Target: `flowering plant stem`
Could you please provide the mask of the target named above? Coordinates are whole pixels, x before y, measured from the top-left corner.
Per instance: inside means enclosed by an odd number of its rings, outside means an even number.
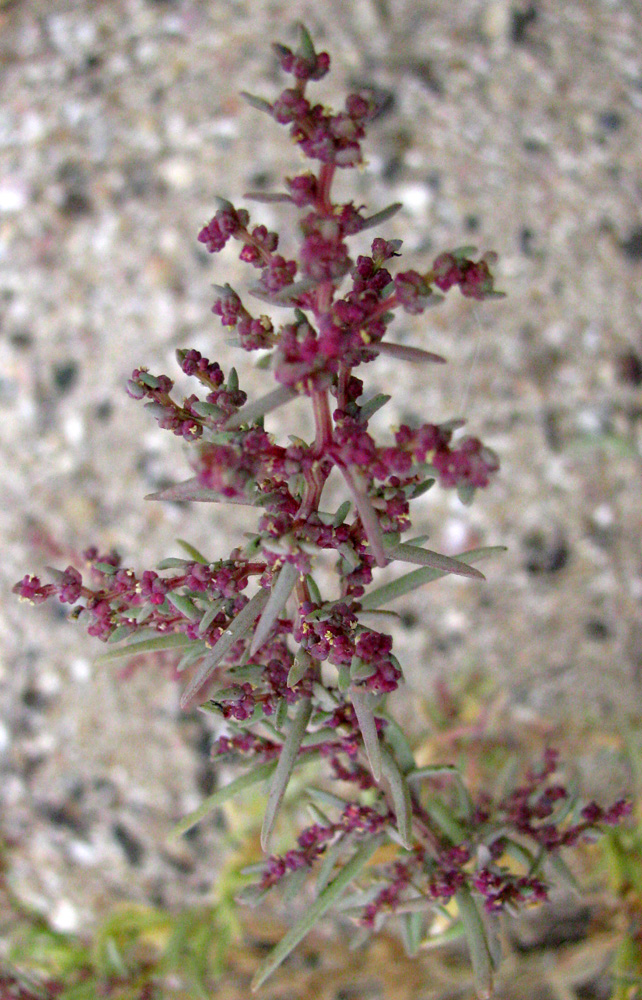
[[[179,365],[204,391],[177,402],[172,396],[173,381],[141,367],[133,371],[127,392],[147,405],[162,427],[185,439],[191,450],[194,476],[152,498],[251,505],[259,512],[257,528],[245,545],[214,561],[181,542],[188,558],[172,558],[140,576],[121,566],[119,555],[88,548],[89,582],[76,567],[53,571],[52,584],[27,575],[14,590],[35,603],[56,595],[109,649],[104,659],[162,649],[175,652],[177,672],[191,672],[180,703],[216,714],[222,727],[212,750],[216,759],[233,756],[245,762],[245,771],[178,826],[184,832],[223,800],[268,777],[270,785],[261,843],[267,851],[290,778],[299,766],[313,759],[325,764],[339,791],[309,788],[313,824],[299,832],[295,848],[267,856],[244,897],[257,899],[278,883],[291,882],[321,864],[310,907],[257,972],[257,988],[338,898],[364,927],[376,929],[395,914],[413,952],[453,899],[470,947],[479,995],[490,994],[494,961],[487,914],[547,897],[549,859],[602,825],[616,822],[629,808],[622,800],[606,810],[592,803],[582,810],[556,778],[556,756],[548,750],[541,768],[528,772],[523,784],[498,801],[472,796],[451,768],[418,768],[409,742],[386,710],[385,696],[397,688],[403,675],[388,633],[372,627],[372,610],[447,573],[484,580],[473,564],[493,549],[480,549],[452,558],[400,538],[411,528],[410,504],[437,483],[468,502],[498,472],[498,459],[477,437],[457,435],[464,421],[397,427],[388,443],[378,443],[368,429],[371,417],[390,397],[368,397],[354,370],[383,354],[420,365],[444,362],[436,353],[392,342],[387,335],[398,311],[419,315],[454,288],[475,301],[498,298],[492,268],[497,257],[466,247],[440,254],[426,271],[390,271],[402,241],[376,237],[368,254],[351,259],[346,240],[371,226],[386,223],[399,204],[368,218],[353,202],[335,203],[332,194],[334,174],[362,163],[361,141],[376,109],[368,94],[351,93],[338,114],[308,100],[307,87],[327,74],[330,61],[300,25],[298,49],[275,46],[281,67],[294,81],[272,102],[246,94],[251,104],[286,127],[304,155],[321,166],[285,179],[285,191],[262,199],[289,204],[301,211],[299,256],[289,261],[277,253],[280,237],[225,200],[197,238],[213,254],[233,240],[241,245],[240,259],[260,273],[250,292],[259,300],[293,313],[280,327],[267,315],[253,316],[230,285],[217,286],[213,312],[245,351],[262,351],[261,364],[278,385],[249,405],[234,368],[227,374],[194,349],[177,351]],[[310,444],[297,435],[282,445],[265,428],[265,417],[297,396],[308,397],[315,428]],[[326,482],[336,468],[349,496],[335,512],[321,509]],[[318,556],[335,553],[336,597],[325,595],[318,579]],[[378,587],[371,587],[378,569],[398,561],[420,567]]]

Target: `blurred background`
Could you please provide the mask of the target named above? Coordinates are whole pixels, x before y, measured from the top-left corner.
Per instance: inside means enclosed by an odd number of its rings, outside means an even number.
[[[185,446],[124,393],[125,382],[138,364],[176,379],[175,349],[193,346],[227,370],[234,363],[249,397],[265,391],[265,375],[229,344],[211,308],[213,282],[247,288],[248,275],[231,250],[212,258],[195,239],[221,195],[242,206],[244,191],[277,190],[302,164],[285,131],[239,98],[240,89],[274,98],[285,85],[269,42],[294,43],[294,21],[302,19],[334,67],[312,94],[336,108],[349,87],[368,87],[382,108],[368,135],[365,169],[340,175],[335,194],[378,211],[394,200],[405,206],[380,234],[405,241],[402,267],[426,268],[437,253],[467,243],[499,252],[498,281],[507,299],[478,304],[452,293],[439,310],[398,320],[395,339],[446,355],[450,364],[427,372],[387,359],[359,371],[369,391],[393,391],[378,427],[411,419],[438,422],[458,416],[501,457],[500,476],[466,508],[453,496],[431,492],[416,503],[416,532],[429,532],[433,548],[453,554],[476,545],[506,544],[509,551],[483,567],[489,581],[479,586],[450,578],[399,601],[395,648],[409,679],[397,712],[445,760],[461,749],[449,729],[468,731],[478,763],[490,743],[522,760],[555,742],[584,794],[610,797],[632,786],[621,738],[639,730],[642,671],[641,429],[642,401],[642,12],[637,0],[324,0],[218,0],[0,0],[0,533],[3,540],[0,617],[0,830],[13,900],[60,933],[88,934],[114,905],[133,902],[172,911],[211,903],[229,832],[255,819],[252,803],[208,820],[191,839],[168,846],[169,829],[218,784],[209,756],[212,726],[204,714],[179,712],[177,686],[153,663],[123,681],[116,668],[93,663],[101,649],[52,604],[30,609],[10,594],[13,582],[48,565],[64,567],[90,545],[117,549],[138,573],[177,551],[177,536],[219,559],[254,526],[248,509],[144,501],[143,496],[190,475]],[[340,952],[331,921],[299,961],[299,985],[273,995],[343,997],[467,995],[467,979],[432,979],[422,957],[404,966],[393,937],[380,940],[373,955]],[[534,951],[578,941],[580,978],[594,957],[593,995],[609,995],[608,959],[630,915],[597,934],[591,909],[562,897],[533,933]],[[501,982],[506,996],[577,996],[579,987],[557,952],[534,973],[526,945]],[[281,230],[286,249],[293,246],[294,215],[288,207],[251,207],[253,221]],[[232,981],[247,985],[252,951],[247,945]],[[267,428],[288,434],[287,410]],[[7,909],[4,930],[8,936],[16,913]],[[566,926],[551,945],[545,933]]]

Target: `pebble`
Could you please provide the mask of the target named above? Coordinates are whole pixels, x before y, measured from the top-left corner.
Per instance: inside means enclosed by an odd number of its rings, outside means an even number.
[[[27,190],[25,186],[19,182],[7,181],[0,180],[0,213],[17,213],[24,209],[27,204],[29,199]]]
[[[49,915],[49,920],[53,928],[60,933],[75,933],[79,928],[79,915],[76,907],[67,898],[63,898],[57,901]]]

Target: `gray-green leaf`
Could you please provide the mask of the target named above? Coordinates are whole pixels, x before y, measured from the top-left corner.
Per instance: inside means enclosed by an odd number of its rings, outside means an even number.
[[[361,227],[360,231],[379,225],[393,217],[403,206],[402,203],[392,203],[381,211],[365,219]]]
[[[96,663],[102,663],[124,657],[131,656],[146,652],[173,649],[180,649],[185,648],[193,642],[189,637],[181,633],[167,633],[129,643],[128,645],[113,650],[98,657]]]
[[[406,780],[392,756],[385,748],[381,748],[381,762],[383,774],[390,786],[397,823],[397,827],[404,847],[408,850],[412,850],[412,836],[411,825],[412,821],[410,792]]]
[[[291,667],[288,674],[287,681],[287,686],[292,688],[296,686],[299,682],[307,673],[312,663],[312,659],[305,649],[299,648],[296,653]]]
[[[168,592],[166,596],[168,601],[182,614],[190,620],[200,620],[202,614],[191,599],[185,595],[180,594],[173,592]]]
[[[330,908],[348,886],[360,873],[383,841],[384,837],[375,837],[368,843],[362,846],[311,906],[306,911],[304,915],[276,946],[260,967],[251,984],[251,992],[256,992]]]
[[[275,773],[271,783],[266,811],[264,817],[261,834],[261,845],[264,851],[268,852],[270,839],[278,812],[288,783],[295,765],[303,737],[306,731],[312,710],[311,700],[307,698],[300,701],[298,705],[290,728],[282,748]]]
[[[176,541],[188,554],[192,559],[201,564],[208,565],[210,561],[197,549],[189,542],[181,538],[177,538]]]
[[[369,542],[377,565],[383,568],[387,563],[383,536],[377,515],[370,498],[365,490],[359,470],[355,467],[348,468],[340,465],[339,470],[342,474],[353,496],[364,531]]]
[[[207,488],[201,486],[196,476],[182,482],[169,487],[156,493],[145,495],[144,500],[172,501],[179,502],[189,501],[224,503],[252,506],[252,501],[244,497],[225,497]]]
[[[185,708],[196,693],[208,679],[218,664],[227,654],[235,643],[247,634],[268,602],[270,594],[268,589],[264,588],[255,594],[232,622],[205,658],[203,663],[184,691],[180,701],[181,707]]]
[[[363,610],[373,610],[428,583],[447,575],[447,571],[426,567],[407,574],[390,583],[378,587],[366,594],[360,601]],[[506,550],[505,546],[492,546],[472,550],[455,557],[455,561],[468,565]]]
[[[352,685],[350,689],[350,695],[362,736],[372,775],[377,783],[381,781],[382,767],[381,749],[377,732],[375,718],[373,713],[374,701],[371,693],[361,689],[356,685]]]
[[[377,411],[381,408],[391,399],[390,395],[380,393],[368,399],[365,403],[360,406],[358,417],[359,423],[366,424]]]
[[[270,776],[277,766],[277,761],[271,761],[258,766],[251,771],[237,778],[205,799],[200,807],[185,817],[174,827],[169,836],[175,838],[185,833],[199,822],[213,810],[221,805],[226,801],[253,785],[265,780]]]
[[[408,361],[414,363],[446,363],[446,359],[441,356],[420,348],[384,341],[371,345],[372,349],[378,352],[400,360]]]
[[[481,1000],[488,1000],[492,996],[493,984],[493,964],[486,929],[477,905],[468,888],[464,887],[458,891],[455,897],[470,953],[475,981],[477,997]]]
[[[250,645],[249,655],[253,657],[267,639],[272,628],[284,608],[289,597],[299,577],[299,571],[292,563],[286,562],[281,569],[260,617]]]
[[[389,555],[394,559],[433,568],[447,573],[485,580],[485,578],[481,572],[465,564],[459,558],[452,558],[440,553],[417,546],[405,543],[401,543],[387,550]]]
[[[228,430],[240,427],[243,424],[254,424],[256,420],[280,407],[291,400],[297,397],[297,393],[288,386],[280,386],[258,399],[244,406],[225,422],[223,430]]]
[[[257,110],[267,113],[271,115],[272,111],[272,105],[266,100],[258,96],[245,91],[241,91],[239,96],[243,97],[248,104]]]

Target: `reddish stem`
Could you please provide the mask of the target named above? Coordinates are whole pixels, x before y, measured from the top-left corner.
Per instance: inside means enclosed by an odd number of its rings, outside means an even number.
[[[318,180],[319,182],[319,202],[324,214],[331,214],[333,210],[333,206],[330,200],[330,192],[335,170],[335,164],[323,164],[321,167]]]

